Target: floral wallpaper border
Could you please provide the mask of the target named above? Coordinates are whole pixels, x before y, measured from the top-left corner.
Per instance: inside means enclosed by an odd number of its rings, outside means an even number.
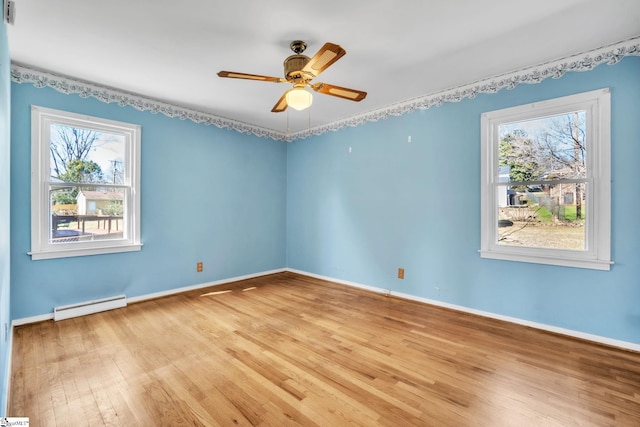
[[[627,56],[640,56],[640,36],[629,40],[521,70],[484,79],[480,81],[428,95],[418,97],[355,116],[350,117],[306,130],[289,134],[194,110],[92,83],[31,68],[15,63],[11,66],[11,79],[17,83],[30,83],[37,87],[49,87],[66,94],[77,94],[82,97],[91,97],[106,103],[116,103],[121,106],[130,106],[139,110],[195,122],[275,140],[289,142],[338,130],[347,127],[351,127],[409,113],[416,110],[423,110],[449,102],[458,102],[464,99],[471,99],[482,93],[495,93],[502,89],[512,89],[521,84],[536,84],[548,78],[559,78],[569,71],[588,71],[603,63],[616,64]]]

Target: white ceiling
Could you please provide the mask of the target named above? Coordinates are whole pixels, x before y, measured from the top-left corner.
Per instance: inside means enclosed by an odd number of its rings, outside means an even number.
[[[369,0],[326,0],[319,2],[282,1],[150,0],[16,0],[16,24],[8,27],[11,58],[15,63],[110,87],[203,112],[281,132],[286,132],[288,119],[291,132],[325,124],[482,79],[601,47],[640,35],[640,0],[400,0],[381,2]],[[216,72],[226,70],[280,77],[283,72],[282,61],[291,54],[289,43],[295,39],[306,40],[308,47],[305,53],[310,57],[327,41],[339,44],[347,51],[346,55],[314,80],[367,91],[367,98],[358,103],[316,93],[310,111],[277,113],[269,112],[288,85],[217,77]]]

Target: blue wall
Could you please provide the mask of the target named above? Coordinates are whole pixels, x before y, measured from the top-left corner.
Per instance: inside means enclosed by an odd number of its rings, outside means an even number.
[[[285,267],[286,201],[286,144],[186,121],[101,102],[95,99],[63,94],[49,88],[36,88],[30,84],[13,84],[11,88],[11,165],[11,214],[13,218],[11,240],[11,315],[14,320],[53,312],[54,307],[123,293],[132,297],[266,271]],[[140,252],[33,261],[27,253],[30,248],[30,108],[31,104],[139,124],[142,128],[141,184],[141,238],[144,245]],[[204,262],[204,273],[196,273],[196,261]]]
[[[621,63],[517,88],[412,113],[287,144],[114,105],[23,83],[11,85],[11,318],[18,319],[50,313],[55,306],[124,293],[131,297],[286,267],[339,279],[628,342],[640,343],[640,223],[636,218],[640,202],[635,193],[637,163],[640,158],[640,122],[637,118],[640,104],[640,57],[627,57]],[[612,256],[616,263],[610,272],[481,259],[478,253],[480,242],[480,116],[482,112],[604,87],[612,88]],[[142,124],[142,239],[145,247],[139,252],[52,260],[32,261],[26,253],[30,250],[30,104]],[[8,267],[3,269],[0,311],[6,307]],[[8,266],[7,239],[0,240],[3,267]],[[195,261],[204,261],[205,273],[195,273]],[[395,278],[398,266],[406,269],[405,281]],[[10,153],[5,139],[0,134],[0,150]]]
[[[6,25],[3,20],[0,24],[0,387],[0,417],[4,415],[7,397],[6,393],[9,374],[8,367],[9,363],[9,346],[5,334],[5,327],[10,320],[10,189],[10,60]]]
[[[640,344],[640,199],[637,195],[637,174],[640,157],[640,57],[628,57],[616,65],[602,65],[589,72],[570,73],[559,79],[548,79],[537,85],[524,85],[471,99],[322,135],[293,143],[288,147],[287,176],[287,266],[294,269],[558,327]],[[484,112],[605,87],[612,87],[612,256],[616,263],[609,272],[484,259],[480,259],[480,115]],[[405,280],[396,279],[398,266],[405,268]]]

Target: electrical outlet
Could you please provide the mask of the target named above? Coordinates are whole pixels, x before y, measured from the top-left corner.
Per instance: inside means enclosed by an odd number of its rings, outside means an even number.
[[[197,262],[197,266],[196,271],[199,272],[203,272],[203,262]]]
[[[404,275],[405,273],[404,268],[398,268],[398,278],[400,279],[404,279]]]

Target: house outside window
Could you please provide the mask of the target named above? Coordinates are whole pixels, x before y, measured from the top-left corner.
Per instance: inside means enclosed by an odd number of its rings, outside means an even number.
[[[32,105],[32,246],[30,254],[34,260],[140,250],[140,152],[141,126],[40,107]]]
[[[481,214],[481,257],[575,267],[609,270],[612,263],[610,259],[610,90],[603,89],[580,94],[489,112],[482,115]]]

